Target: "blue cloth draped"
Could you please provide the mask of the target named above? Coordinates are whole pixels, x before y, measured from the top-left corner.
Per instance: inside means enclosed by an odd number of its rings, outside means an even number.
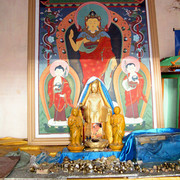
[[[58,163],[61,156],[61,152],[58,152],[55,157],[52,157],[47,154],[48,153],[43,152],[36,157],[36,161],[34,161],[38,164],[40,164],[44,162],[51,163]]]
[[[96,152],[91,152],[85,151],[78,153],[69,152],[67,148],[64,148],[62,152],[58,152],[56,156],[57,157],[52,157],[44,153],[39,154],[36,158],[36,163],[40,164],[41,163],[46,162],[51,163],[55,163],[57,162],[62,163],[65,156],[67,156],[72,160],[82,159],[87,160],[92,160],[103,157],[109,157],[113,155],[114,155],[122,161],[133,160],[142,160],[144,163],[149,162],[159,162],[172,161],[179,160],[180,158],[180,129],[172,128],[161,128],[163,129],[158,129],[140,130],[132,132],[123,139],[124,146],[122,150],[123,151],[118,151]],[[153,143],[153,144],[148,143],[141,145],[137,144],[135,139],[143,135],[165,135],[167,138],[164,140],[157,141],[157,143]],[[139,153],[136,152],[138,151]]]
[[[89,88],[89,85],[94,81],[97,79],[100,81],[101,87],[105,97],[106,97],[107,101],[111,107],[112,111],[113,115],[114,114],[113,109],[114,111],[114,106],[110,96],[107,89],[106,88],[103,82],[98,78],[94,76],[90,78],[87,82],[81,94],[80,98],[78,102],[78,104],[83,102],[84,99],[86,95]]]
[[[129,160],[137,159],[136,154],[136,145],[135,138],[136,136],[149,134],[156,135],[160,135],[174,133],[180,133],[180,129],[172,128],[161,128],[157,129],[141,130],[135,131],[131,133],[123,139],[124,145],[124,146],[121,152],[119,159],[124,161],[131,159]],[[171,142],[168,142],[164,143],[163,149],[160,150],[167,152],[171,152],[171,157],[172,159],[174,155],[176,156],[176,160],[180,158],[180,138],[178,139],[177,139],[175,144],[171,144]],[[145,147],[141,149],[141,157],[143,160],[143,162],[152,162],[167,161],[171,159],[167,156],[161,159],[160,156],[156,155],[156,157],[152,152],[152,156],[146,157],[145,154],[146,148],[145,150]],[[171,146],[174,145],[175,147]],[[145,156],[142,156],[143,155]]]
[[[118,159],[119,157],[121,152],[110,151],[106,152],[102,152],[98,151],[100,152],[84,151],[79,153],[75,153],[71,152],[66,148],[64,148],[62,152],[62,154],[59,160],[59,163],[62,163],[65,156],[67,156],[72,160],[76,160],[80,159],[87,160],[92,160],[103,157],[103,156],[105,157],[109,157],[113,155],[115,155]]]
[[[147,135],[145,134],[151,135],[149,134],[155,135],[175,133],[180,133],[180,129],[170,128],[165,128],[161,129],[157,129],[141,130],[135,131],[131,133],[123,139],[124,146],[122,150],[123,151],[116,152],[118,151],[98,152],[89,152],[85,151],[78,153],[69,152],[67,148],[64,148],[61,156],[58,163],[62,163],[65,156],[67,156],[72,160],[82,159],[87,160],[91,160],[103,157],[108,157],[114,155],[122,161],[133,160],[137,158],[136,155],[136,146],[135,137],[139,136],[140,135]],[[152,156],[145,156],[147,149],[141,149],[141,157],[143,158],[143,162],[156,162],[174,160],[178,160],[180,157],[180,138],[176,137],[178,138],[173,140],[176,142],[173,144],[167,140],[167,142],[163,144],[162,148],[161,149],[162,152],[171,152],[170,156],[165,153],[163,157],[164,158],[161,158],[160,153],[156,155],[153,156],[153,153],[151,154]],[[153,148],[156,150],[156,147]],[[159,152],[161,151],[156,151]]]

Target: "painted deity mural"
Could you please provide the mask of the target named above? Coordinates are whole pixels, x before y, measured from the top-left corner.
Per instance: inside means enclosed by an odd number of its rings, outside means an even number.
[[[153,114],[151,67],[150,48],[148,33],[148,26],[146,4],[145,0],[107,1],[95,1],[77,0],[73,2],[69,0],[40,0],[38,4],[39,14],[38,22],[39,26],[38,33],[38,85],[39,89],[38,93],[39,111],[38,109],[39,134],[64,134],[69,133],[69,130],[67,121],[73,107],[77,107],[78,100],[86,84],[90,78],[95,77],[99,79],[105,86],[112,100],[114,107],[119,106],[125,119],[126,127],[126,131],[130,131],[142,129],[149,129],[154,127]]]

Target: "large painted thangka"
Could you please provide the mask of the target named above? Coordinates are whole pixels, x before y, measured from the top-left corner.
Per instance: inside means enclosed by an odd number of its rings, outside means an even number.
[[[63,134],[70,133],[67,124],[67,120],[73,107],[76,107],[79,97],[89,78],[94,76],[100,79],[104,84],[110,95],[114,105],[120,107],[125,118],[126,127],[126,131],[154,128],[153,113],[151,69],[150,46],[148,35],[148,27],[146,5],[145,0],[108,1],[104,0],[100,1],[95,1],[77,0],[73,2],[70,0],[40,0],[37,4],[39,11],[39,17],[36,22],[39,24],[38,30],[39,34],[37,42],[38,54],[38,87],[39,85],[38,96],[39,108],[38,112],[39,134]]]

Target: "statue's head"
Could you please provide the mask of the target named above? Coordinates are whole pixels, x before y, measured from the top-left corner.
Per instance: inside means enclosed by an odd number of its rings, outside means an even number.
[[[97,85],[99,84],[98,80],[94,80],[96,81],[93,81],[91,85],[91,89],[92,93],[97,93],[98,91],[99,86]]]
[[[95,11],[92,10],[89,14],[89,15],[85,17],[85,25],[88,30],[92,33],[95,33],[97,30],[98,32],[101,26],[101,17],[96,15]]]
[[[79,111],[78,108],[73,108],[72,111],[72,115],[77,116],[78,116]]]
[[[117,114],[119,114],[121,110],[119,106],[116,106],[114,109],[114,113]]]

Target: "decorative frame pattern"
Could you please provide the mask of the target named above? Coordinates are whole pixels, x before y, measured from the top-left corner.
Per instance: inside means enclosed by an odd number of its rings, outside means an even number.
[[[36,6],[36,0],[29,0],[29,11],[28,34],[28,89],[28,110],[27,114],[28,120],[28,140],[29,144],[40,145],[66,145],[70,142],[68,137],[56,137],[40,138],[36,137],[36,130],[37,126],[36,121],[36,105],[35,94],[36,90],[35,88],[35,84],[37,80],[35,76],[35,66],[37,62],[35,60],[35,39],[38,37],[35,33],[35,28]],[[161,81],[160,64],[158,48],[157,34],[156,27],[156,22],[155,7],[154,0],[147,0],[148,12],[149,25],[150,35],[151,53],[152,57],[151,58],[153,62],[153,70],[152,74],[153,78],[153,88],[154,102],[155,108],[153,109],[157,123],[157,128],[163,128],[164,126],[163,116],[162,99]],[[144,2],[142,1],[132,0],[127,2],[127,4],[136,5],[139,3]],[[125,57],[125,53],[129,50],[128,43],[131,43],[127,41],[126,49],[124,52],[122,49],[122,57]],[[126,4],[121,0],[115,4],[118,6],[126,6]],[[79,6],[83,1],[77,1],[74,6]],[[111,11],[112,21],[117,14],[112,12]],[[67,59],[66,54],[62,53],[62,59]],[[130,37],[130,34],[123,34],[123,37]],[[52,7],[57,7],[57,3],[51,4]],[[63,38],[61,33],[58,37],[59,41],[62,37]],[[61,4],[63,7],[67,4],[65,2]],[[105,4],[112,4],[104,0]],[[70,16],[75,15],[73,11],[70,15]],[[49,0],[44,3],[50,3],[51,0]],[[80,92],[80,87],[78,87],[77,91]],[[78,103],[77,102],[77,96],[74,104]],[[114,81],[116,85],[116,80],[114,80]],[[63,49],[62,43],[61,48]],[[77,84],[80,82],[76,82]],[[73,74],[73,68],[72,71]]]

